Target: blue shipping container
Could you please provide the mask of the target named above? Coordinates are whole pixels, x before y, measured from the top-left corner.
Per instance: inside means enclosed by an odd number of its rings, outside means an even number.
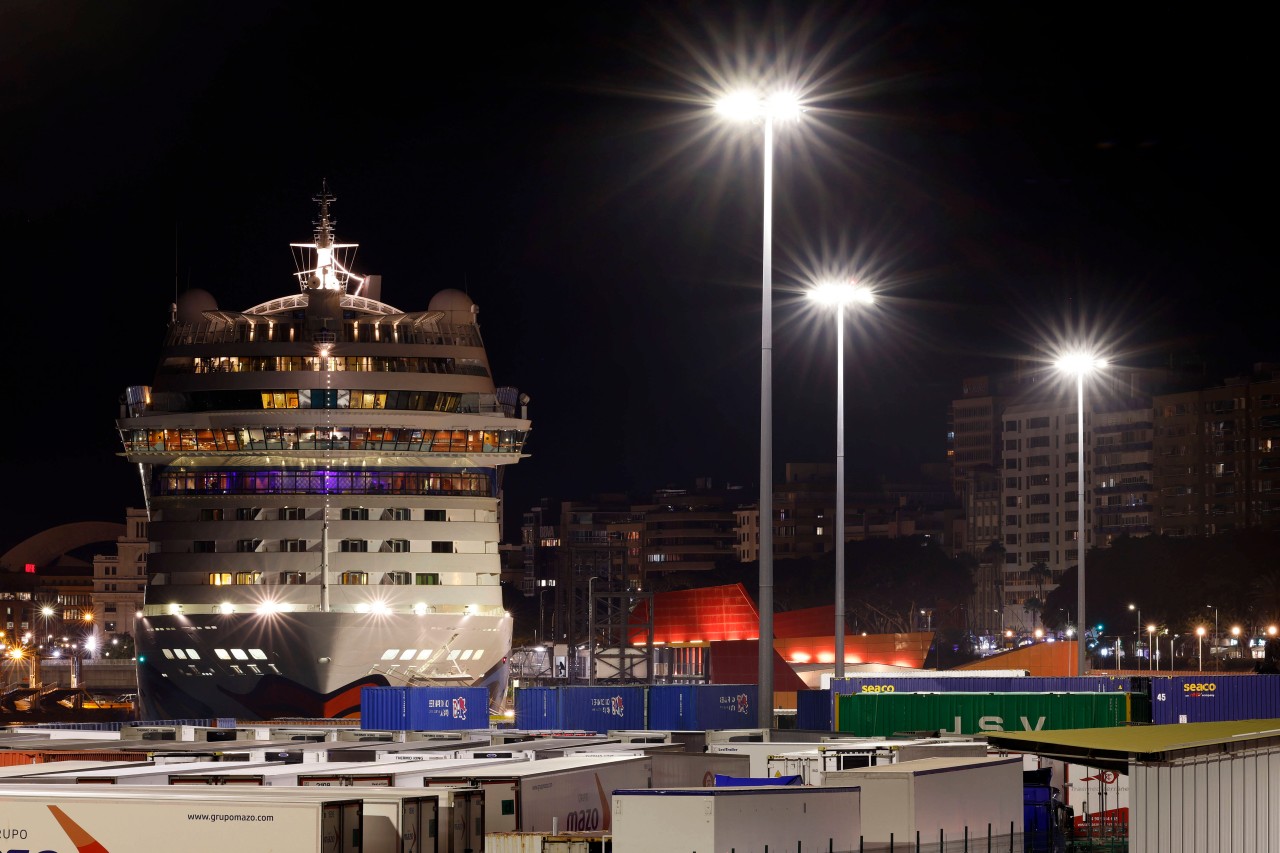
[[[1280,675],[1206,673],[1194,676],[1157,676],[1151,678],[1151,705],[1152,723],[1168,724],[1280,718]]]
[[[702,684],[698,685],[657,685],[649,687],[647,692],[648,728],[654,730],[692,731],[714,729],[751,728],[759,718],[756,704],[758,692],[757,685],[751,684],[724,685]]]
[[[557,730],[562,729],[560,707],[560,694],[558,688],[550,687],[522,687],[516,689],[514,698],[515,710],[514,727],[523,730]]]
[[[407,687],[362,687],[361,692],[361,707],[360,726],[362,730],[384,730],[401,731],[406,729],[406,693]]]
[[[697,730],[750,728],[758,725],[759,715],[757,706],[758,686],[754,684],[720,685],[711,684],[695,686],[695,716],[694,725],[687,728]]]
[[[611,687],[591,686],[564,687],[560,691],[560,710],[561,722],[558,728],[575,729],[603,733],[613,729],[645,729],[645,688],[622,686]]]
[[[797,703],[796,728],[800,730],[815,731],[832,731],[833,727],[832,712],[833,708],[832,691],[828,689],[816,689],[797,692]]]
[[[406,687],[406,702],[405,729],[416,731],[436,731],[461,729],[487,729],[489,725],[488,704],[488,690],[484,687],[423,687]]]

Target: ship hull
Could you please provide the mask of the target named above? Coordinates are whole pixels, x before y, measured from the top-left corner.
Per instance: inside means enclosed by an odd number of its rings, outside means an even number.
[[[501,708],[506,692],[512,624],[510,617],[461,614],[364,614],[329,612],[259,613],[146,616],[140,619],[136,637],[141,717],[149,720],[227,718],[257,720],[309,718],[345,719],[359,718],[361,689],[367,686],[408,685],[485,686],[489,691],[491,708]]]

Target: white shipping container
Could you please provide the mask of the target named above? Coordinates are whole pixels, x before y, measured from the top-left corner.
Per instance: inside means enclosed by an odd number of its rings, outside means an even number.
[[[194,799],[157,796],[154,790],[136,792],[101,788],[76,790],[76,786],[48,789],[26,785],[0,788],[0,825],[6,828],[9,850],[55,851],[100,849],[116,853],[143,853],[179,849],[186,853],[226,853],[231,850],[258,853],[360,853],[363,806],[358,798],[287,802],[245,798],[199,801]]]
[[[717,754],[745,755],[750,757],[750,768],[749,777],[762,778],[769,775],[768,760],[771,756],[811,751],[816,745],[810,742],[770,742],[766,740],[762,742],[708,742],[706,752]]]
[[[922,841],[938,842],[940,830],[948,842],[963,838],[967,827],[969,837],[985,836],[989,824],[993,834],[1021,833],[1023,829],[1023,792],[1022,761],[1018,758],[982,757],[978,758],[931,758],[852,770],[831,771],[824,774],[824,785],[856,785],[861,787],[862,834],[866,843],[911,842],[919,830]]]
[[[618,790],[613,797],[612,853],[696,853],[733,850],[737,853],[804,850],[821,851],[851,851],[859,849],[861,802],[858,787],[762,786],[684,789]]]

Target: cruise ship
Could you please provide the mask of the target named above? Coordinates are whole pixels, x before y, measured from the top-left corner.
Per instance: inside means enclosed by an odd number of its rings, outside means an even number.
[[[189,289],[174,302],[153,383],[126,389],[117,423],[125,458],[138,466],[148,514],[149,543],[145,604],[134,629],[141,719],[233,718],[247,720],[356,717],[363,686],[406,685],[488,687],[491,711],[504,706],[512,628],[499,585],[503,471],[523,458],[530,427],[527,396],[493,382],[473,300],[457,288],[438,291],[423,310],[405,312],[381,300],[381,278],[353,272],[357,243],[338,243],[327,184],[318,197],[312,242],[292,244],[298,280],[277,297],[240,311],[222,309],[206,290]]]

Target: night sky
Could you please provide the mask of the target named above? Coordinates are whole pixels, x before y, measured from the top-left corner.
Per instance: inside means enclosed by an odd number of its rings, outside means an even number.
[[[361,244],[355,270],[383,275],[383,301],[420,311],[439,288],[464,288],[475,301],[496,380],[531,395],[531,456],[508,475],[508,520],[538,500],[690,484],[699,476],[756,490],[758,466],[762,220],[760,128],[726,125],[707,105],[733,79],[800,86],[808,109],[800,123],[778,128],[775,154],[774,463],[834,459],[835,343],[831,317],[817,314],[799,294],[821,276],[856,276],[881,292],[877,307],[846,327],[846,446],[851,470],[900,479],[944,457],[947,406],[964,377],[997,370],[1066,336],[1097,340],[1118,362],[1197,358],[1230,373],[1276,358],[1277,283],[1262,249],[1271,242],[1269,47],[1259,22],[1150,4],[1012,3],[683,4],[507,4],[445,8],[278,2],[227,4],[9,0],[0,12],[0,205],[8,280],[3,461],[10,485],[0,550],[57,523],[118,520],[143,498],[134,472],[115,455],[117,400],[126,385],[149,384],[174,292],[201,287],[232,311],[295,292],[290,242],[309,240],[322,179],[336,197],[337,237]]]

